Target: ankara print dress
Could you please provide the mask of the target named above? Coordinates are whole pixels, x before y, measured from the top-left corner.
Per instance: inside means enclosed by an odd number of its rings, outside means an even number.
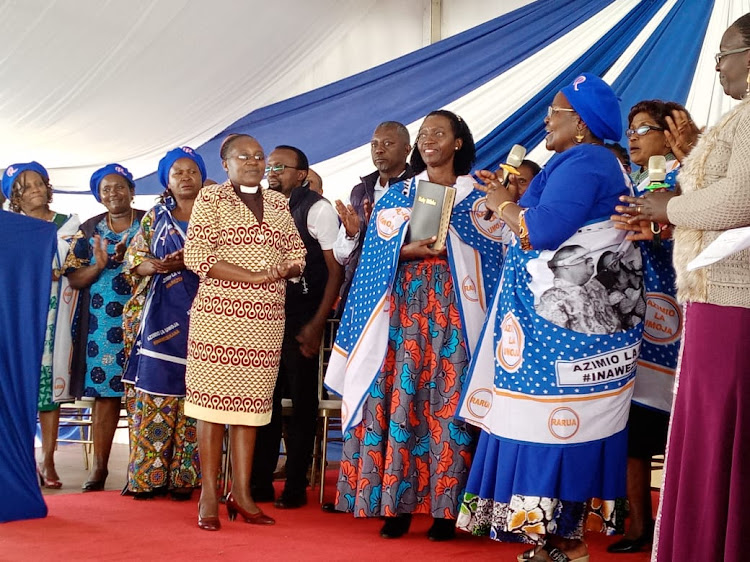
[[[337,510],[353,512],[356,517],[393,516],[406,513],[427,514],[437,518],[455,519],[470,467],[474,441],[467,425],[454,419],[468,360],[452,278],[446,259],[432,259],[400,263],[390,301],[390,324],[388,348],[384,364],[364,403],[362,421],[346,433],[337,490]]]
[[[217,261],[226,261],[252,271],[261,271],[287,260],[302,261],[307,253],[289,211],[287,198],[272,190],[263,190],[263,219],[260,223],[227,181],[223,184],[204,187],[195,202],[191,216],[184,253],[185,265],[200,278],[198,293],[191,307],[187,358],[185,414],[197,419],[222,424],[256,426],[268,424],[271,418],[272,398],[278,372],[285,319],[286,280],[258,284],[224,281],[209,277],[208,273]]]
[[[143,211],[133,213],[133,221],[128,229],[119,233],[114,232],[109,228],[106,213],[97,223],[91,236],[87,237],[82,228],[72,239],[71,248],[63,268],[65,274],[96,263],[96,259],[93,250],[93,236],[98,234],[107,243],[108,263],[89,289],[89,298],[87,302],[82,299],[78,302],[80,307],[87,306],[89,311],[87,334],[80,334],[76,337],[86,338],[86,369],[82,395],[88,397],[122,397],[124,389],[122,379],[125,356],[123,345],[122,315],[124,306],[131,297],[131,289],[123,273],[123,264],[112,259],[117,244],[124,240],[127,246],[138,230]]]

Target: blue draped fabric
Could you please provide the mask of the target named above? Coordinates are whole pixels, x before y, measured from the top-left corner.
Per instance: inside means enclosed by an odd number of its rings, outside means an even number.
[[[268,152],[278,144],[291,144],[304,150],[311,163],[322,161],[367,143],[376,125],[387,119],[409,123],[481,86],[577,27],[610,4],[613,0],[539,0],[474,28],[374,68],[309,92],[256,110],[231,125],[196,151],[205,158],[209,177],[224,177],[225,173],[217,157],[221,141],[230,132],[252,134]],[[139,194],[158,194],[163,190],[155,173],[137,180]]]
[[[34,452],[39,378],[51,287],[52,261],[57,244],[56,226],[52,223],[6,212],[0,211],[0,259],[0,441],[2,448],[0,459],[0,522],[43,517],[48,513],[36,475]]]
[[[630,108],[638,102],[645,99],[660,99],[679,102],[684,105],[687,99],[702,46],[702,40],[684,41],[685,37],[703,38],[714,4],[713,0],[679,0],[652,34],[630,63],[612,84],[614,90],[621,98],[621,105],[624,121]],[[671,64],[673,56],[679,58],[679,64]],[[623,136],[621,143],[627,147],[627,138]]]
[[[642,2],[635,8],[608,33],[597,42],[582,56],[561,73],[534,97],[486,136],[477,143],[477,168],[495,169],[497,165],[509,152],[513,144],[520,144],[530,149],[537,145],[545,137],[544,122],[547,109],[556,93],[569,84],[584,71],[602,76],[618,59],[667,0],[656,0],[652,2]]]
[[[155,395],[185,397],[185,373],[188,341],[189,309],[198,290],[199,280],[197,275],[191,271],[184,269],[165,274],[157,273],[153,275],[142,314],[142,318],[131,356],[122,381],[134,383],[137,389]],[[155,218],[152,228],[150,251],[155,258],[162,259],[184,248],[186,234],[166,205],[160,204],[154,207]]]
[[[412,123],[436,108],[444,107],[485,84],[567,34],[581,32],[576,28],[612,4],[612,0],[539,0],[488,22],[384,64],[326,86],[256,110],[232,124],[197,150],[206,160],[209,177],[223,178],[224,172],[217,157],[221,140],[230,132],[250,133],[268,150],[279,144],[291,144],[304,149],[311,163],[324,161],[366,144],[375,126],[384,119]],[[664,98],[685,104],[714,4],[713,0],[678,0],[612,85],[621,98],[624,119],[630,106],[641,99]],[[477,142],[477,168],[493,167],[505,158],[513,144],[521,144],[531,149],[543,139],[545,111],[555,93],[584,71],[604,76],[665,4],[667,0],[642,0],[608,32],[579,58],[549,81],[538,93]],[[137,180],[139,193],[159,194],[162,190],[155,173]],[[678,60],[680,64],[669,64],[669,60]]]

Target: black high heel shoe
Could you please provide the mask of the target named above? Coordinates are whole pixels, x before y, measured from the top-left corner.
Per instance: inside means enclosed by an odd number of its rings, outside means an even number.
[[[395,517],[385,517],[385,523],[381,529],[380,536],[384,538],[399,538],[408,532],[411,521],[411,514],[401,514]]]
[[[271,517],[266,515],[260,508],[257,513],[251,513],[242,508],[232,495],[230,492],[226,499],[226,505],[229,518],[230,521],[234,521],[238,513],[247,522],[245,523],[259,525],[271,525],[275,524],[275,520]]]

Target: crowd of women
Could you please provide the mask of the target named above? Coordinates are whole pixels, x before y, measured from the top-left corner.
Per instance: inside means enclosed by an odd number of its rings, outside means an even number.
[[[589,560],[584,531],[623,532],[626,510],[631,520],[623,538],[610,546],[610,552],[633,552],[653,544],[655,560],[741,560],[749,535],[741,509],[749,501],[746,403],[750,357],[743,347],[750,336],[750,260],[747,249],[702,269],[688,270],[688,264],[724,231],[750,223],[750,13],[726,29],[715,63],[725,94],[742,101],[715,126],[701,134],[684,108],[673,102],[646,99],[631,107],[626,121],[630,158],[641,169],[630,177],[604,141],[622,137],[621,107],[612,89],[601,79],[585,72],[555,94],[545,118],[546,147],[556,154],[521,193],[515,181],[507,189],[497,171],[472,171],[476,151],[468,124],[451,111],[433,111],[422,121],[410,162],[415,178],[395,183],[374,206],[325,382],[343,396],[344,443],[335,508],[362,517],[384,517],[383,538],[407,534],[413,514],[432,516],[430,540],[450,540],[457,529],[531,545],[517,560]],[[166,192],[147,214],[131,208],[136,184],[126,168],[113,163],[92,174],[90,190],[108,211],[83,223],[50,210],[52,192],[47,171],[36,162],[8,166],[1,185],[12,211],[57,224],[60,243],[55,259],[39,397],[44,459],[37,468],[42,486],[61,487],[53,458],[58,417],[51,379],[72,351],[71,386],[75,395],[94,398],[94,464],[83,491],[103,490],[112,440],[124,395],[131,434],[127,492],[140,499],[167,492],[180,501],[201,485],[198,524],[204,530],[220,530],[218,480],[225,426],[229,426],[233,480],[226,502],[229,517],[264,526],[275,522],[254,503],[249,486],[257,426],[268,424],[283,335],[285,285],[304,271],[305,250],[282,194],[259,187],[266,167],[263,149],[252,136],[230,135],[219,150],[228,181],[207,187],[204,160],[188,147],[173,149],[160,161],[158,175]],[[434,239],[408,240],[408,218],[420,179],[456,188],[446,247],[433,247]],[[652,519],[649,459],[667,448],[665,477],[657,520]],[[651,156],[664,156],[667,175],[656,182],[647,173]],[[76,315],[63,307],[62,293],[77,290]],[[496,225],[513,234],[500,238]]]

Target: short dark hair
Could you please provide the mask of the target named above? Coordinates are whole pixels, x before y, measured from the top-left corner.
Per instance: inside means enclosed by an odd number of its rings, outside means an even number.
[[[733,27],[737,28],[740,33],[743,37],[745,45],[750,46],[750,13],[749,13],[742,16],[735,21],[729,28]]]
[[[453,164],[454,172],[457,176],[469,174],[476,158],[476,150],[474,140],[471,132],[464,120],[452,112],[447,110],[437,110],[429,113],[425,118],[432,116],[441,116],[445,117],[450,121],[453,134],[455,138],[462,140],[462,146],[455,154]],[[416,175],[427,169],[417,146],[412,152],[410,164]]]
[[[621,144],[617,143],[605,143],[605,147],[607,148],[616,155],[625,168],[631,167],[631,163],[628,150],[624,148]]]
[[[378,125],[375,129],[375,131],[382,128],[392,128],[396,129],[397,133],[405,143],[405,144],[410,145],[410,135],[408,130],[405,125],[399,122],[393,121],[384,121]]]
[[[257,139],[251,136],[246,134],[242,134],[232,133],[227,136],[222,142],[220,149],[220,157],[223,161],[227,159],[227,155],[230,149],[232,144],[237,140],[241,138],[245,138],[250,139],[257,142]]]
[[[301,170],[309,171],[309,162],[307,157],[303,151],[296,147],[288,145],[280,145],[276,146],[274,150],[288,150],[294,152],[296,156],[297,162],[296,167]]]
[[[676,102],[654,99],[652,100],[643,100],[632,106],[629,112],[627,122],[629,126],[636,114],[643,112],[646,113],[655,120],[657,125],[665,129],[669,129],[666,119],[667,116],[671,116],[673,110],[685,111],[689,118],[692,119],[684,106]]]
[[[526,159],[524,159],[521,163],[522,166],[526,166],[531,171],[533,176],[536,176],[541,171],[541,167],[534,161]]]

